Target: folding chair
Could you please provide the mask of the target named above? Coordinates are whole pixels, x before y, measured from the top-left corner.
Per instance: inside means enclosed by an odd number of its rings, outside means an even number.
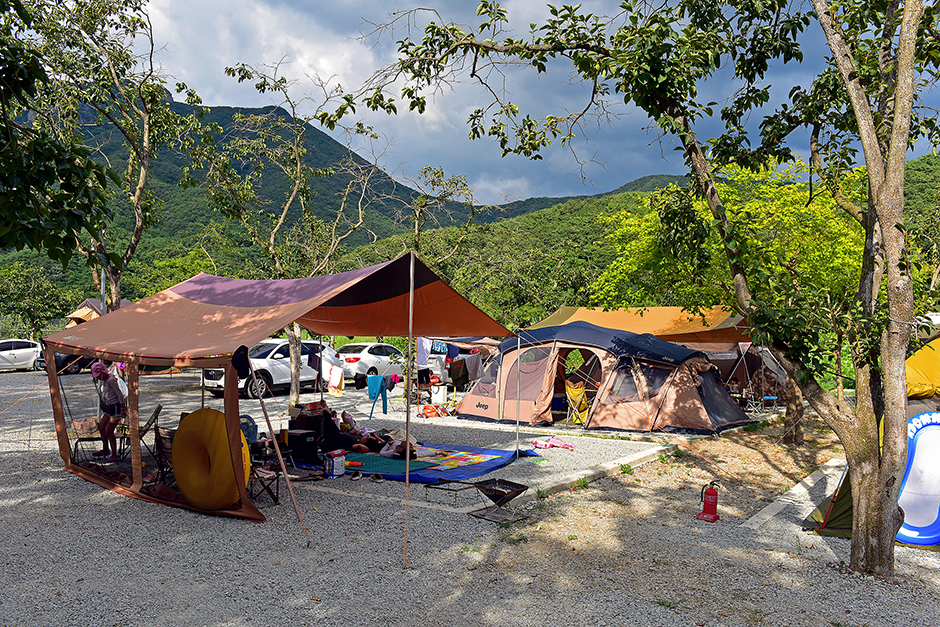
[[[566,379],[565,384],[565,388],[568,405],[568,410],[566,420],[566,424],[570,425],[579,424],[582,426],[586,424],[589,406],[588,406],[584,382],[572,382]]]
[[[154,429],[154,451],[158,469],[158,481],[165,485],[171,485],[168,479],[172,474],[173,470],[172,463],[172,451],[173,439],[175,435],[175,430],[155,426]]]
[[[156,424],[159,415],[162,409],[162,405],[158,404],[147,422],[139,426],[139,437],[141,445],[149,452],[152,458],[156,460],[155,446],[151,447],[144,439],[151,429]],[[121,446],[120,457],[125,457],[130,448],[129,443],[130,428],[127,423],[123,422],[118,425],[121,430],[119,436],[122,442]]]
[[[252,463],[250,474],[250,479],[248,489],[250,499],[255,499],[265,492],[269,495],[275,504],[279,504],[279,487],[281,472],[279,468],[264,468]]]

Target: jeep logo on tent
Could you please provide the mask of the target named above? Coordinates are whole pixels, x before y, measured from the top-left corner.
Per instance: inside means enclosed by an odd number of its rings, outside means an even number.
[[[476,406],[476,408],[486,410],[488,409],[488,404],[483,404],[482,402],[478,402]]]

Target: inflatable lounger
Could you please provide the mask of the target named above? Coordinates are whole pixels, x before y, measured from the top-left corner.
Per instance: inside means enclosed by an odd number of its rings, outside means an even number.
[[[897,536],[899,542],[913,545],[926,546],[940,545],[940,412],[926,412],[910,418],[908,428],[909,439],[907,465],[901,487],[899,502],[905,513],[905,520]]]

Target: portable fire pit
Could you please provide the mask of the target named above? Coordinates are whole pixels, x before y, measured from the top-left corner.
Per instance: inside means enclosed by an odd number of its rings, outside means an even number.
[[[504,523],[511,522],[521,519],[521,517],[502,509],[502,507],[527,490],[529,486],[501,479],[489,479],[471,484],[478,489],[481,494],[491,501],[492,505],[470,512],[472,516],[494,522]]]

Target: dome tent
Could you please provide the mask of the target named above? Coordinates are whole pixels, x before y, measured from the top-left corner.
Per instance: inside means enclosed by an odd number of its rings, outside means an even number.
[[[651,335],[614,330],[579,321],[563,325],[521,331],[517,338],[507,340],[499,346],[499,353],[484,369],[484,373],[457,408],[460,418],[483,420],[515,421],[518,414],[521,423],[535,424],[551,422],[554,391],[560,377],[583,383],[591,401],[585,427],[630,430],[654,430],[710,433],[748,422],[749,418],[716,379],[714,366],[708,362],[703,353],[661,340]],[[572,351],[579,351],[584,360],[574,372],[565,372],[564,365]]]

